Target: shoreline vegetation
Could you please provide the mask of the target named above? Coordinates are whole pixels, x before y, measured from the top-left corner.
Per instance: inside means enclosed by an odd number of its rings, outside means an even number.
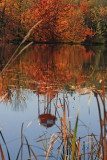
[[[106,0],[90,0],[88,1],[84,0],[78,1],[80,0],[63,0],[65,1],[57,0],[36,0],[38,1],[30,0],[32,1],[24,0],[16,0],[12,1],[8,0],[1,0],[0,3],[0,33],[1,31],[0,37],[0,41],[3,41],[16,43],[20,43],[28,32],[34,25],[35,24],[42,19],[42,21],[38,26],[34,28],[30,36],[29,41],[33,41],[35,43],[45,43],[50,44],[54,43],[58,44],[62,43],[75,44],[91,45],[93,44],[98,45],[103,44],[107,44],[107,17],[106,19],[107,11],[107,4]]]

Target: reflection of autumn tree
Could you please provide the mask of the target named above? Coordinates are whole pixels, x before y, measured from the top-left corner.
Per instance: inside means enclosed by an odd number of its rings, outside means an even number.
[[[106,63],[107,59],[106,52],[107,52],[105,46],[99,47],[101,46],[97,46],[94,48],[92,48],[95,54],[94,58],[94,62],[93,65],[92,65],[87,66],[87,64],[85,64],[84,68],[87,68],[87,70],[85,70],[85,74],[87,72],[89,76],[88,79],[89,82],[90,80],[90,83],[94,84],[95,82],[97,83],[95,85],[97,89],[101,89],[101,85],[99,85],[99,83],[96,82],[100,82],[101,84],[101,82],[104,78],[105,84],[105,88],[106,86],[107,79],[106,76],[107,78],[106,67]],[[89,83],[88,85],[90,85]]]
[[[0,43],[0,62],[1,60],[4,64],[3,59],[5,59],[5,63],[6,63],[13,53],[17,47],[17,45],[11,43],[7,44],[9,43],[3,43],[5,44]]]
[[[98,0],[94,1],[90,0],[89,3],[87,2],[89,4],[90,8],[84,15],[84,19],[89,28],[91,28],[92,27],[95,33],[95,35],[93,39],[93,42],[101,43],[105,43],[103,42],[107,41],[106,37],[107,33],[107,20],[105,15],[107,15],[107,2],[104,0],[100,1]]]
[[[72,46],[73,47],[64,45],[59,47],[59,49],[56,47],[43,46],[39,46],[40,52],[37,51],[37,47],[34,48],[33,52],[29,55],[30,57],[25,57],[25,59],[21,65],[22,71],[22,72],[24,71],[27,76],[31,76],[29,77],[33,79],[31,80],[41,81],[41,79],[44,83],[40,85],[47,85],[48,82],[50,84],[55,83],[60,85],[62,84],[63,86],[72,80],[74,80],[74,81],[78,79],[79,74],[81,74],[82,70],[82,66],[84,63],[91,62],[91,57],[93,56],[93,52],[89,51],[90,52],[86,53],[86,49],[84,47],[76,46],[78,47]],[[30,58],[31,56],[32,58],[32,60],[30,60]],[[27,65],[26,63],[27,60]],[[40,53],[41,51],[41,55]],[[51,52],[51,56],[50,54]]]

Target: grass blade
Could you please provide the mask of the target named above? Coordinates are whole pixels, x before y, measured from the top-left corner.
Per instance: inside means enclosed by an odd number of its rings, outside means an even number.
[[[78,148],[79,146],[78,156],[78,160],[80,159],[80,137],[79,139],[79,143]]]
[[[72,148],[72,159],[70,160],[74,160],[74,156],[75,148],[76,137],[77,131],[78,121],[78,117],[77,117],[75,125],[74,133],[73,137]]]
[[[56,138],[55,136],[55,138],[49,147],[49,148],[46,155],[46,160],[48,160],[48,156],[52,147],[57,140],[60,134],[61,134],[60,132]]]
[[[1,145],[0,144],[0,149],[2,160],[5,160],[2,148],[1,149]]]
[[[40,136],[40,139],[45,150],[46,153],[47,151],[45,145],[42,138]]]
[[[35,159],[38,160],[37,157],[31,147],[30,148],[30,149]]]
[[[18,152],[16,159],[17,160],[18,160],[20,153],[22,147],[22,143],[21,145]]]
[[[29,160],[31,158],[30,147],[26,137],[25,138],[27,144],[29,155]]]
[[[1,97],[0,102],[2,102],[8,94],[9,93],[6,93],[2,96]]]
[[[40,24],[38,23],[40,23],[44,20],[42,20],[38,21],[28,32],[27,35],[26,35],[21,43],[22,44],[28,39],[31,34],[31,33],[36,26]]]
[[[7,145],[3,136],[2,132],[0,130],[0,134],[5,145],[8,157],[8,160],[10,160],[10,156]]]
[[[78,111],[76,119],[74,131],[73,138],[72,147],[71,160],[74,160],[75,147],[76,137],[78,124],[79,110],[80,106],[78,106]]]
[[[22,54],[22,52],[28,48],[29,46],[33,44],[33,42],[28,43],[22,50],[21,48],[21,50],[16,56],[16,58],[15,56],[11,62],[11,64],[16,60],[18,56]]]
[[[23,152],[23,124],[25,123],[22,123],[21,132],[21,147],[22,145],[21,150],[21,160],[22,160]]]
[[[66,159],[66,119],[65,106],[65,100],[64,98],[64,102],[63,115],[63,129],[64,143],[64,160]]]

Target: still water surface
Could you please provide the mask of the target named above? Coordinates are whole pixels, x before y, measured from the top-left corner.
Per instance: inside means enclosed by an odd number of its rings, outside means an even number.
[[[66,121],[66,130],[68,129],[73,135],[77,115],[79,107],[79,116],[77,132],[77,139],[80,137],[89,136],[81,139],[81,153],[88,152],[90,145],[90,136],[88,135],[94,134],[99,141],[101,132],[100,127],[100,123],[99,110],[97,100],[97,96],[100,104],[100,111],[102,119],[103,121],[104,117],[104,110],[100,96],[95,94],[97,92],[101,94],[103,98],[105,105],[105,109],[107,102],[107,57],[106,53],[107,49],[103,46],[92,46],[91,48],[77,45],[44,45],[46,44],[38,45],[40,44],[32,46],[17,57],[18,58],[13,59],[3,72],[0,77],[0,128],[7,144],[11,158],[12,160],[16,159],[20,147],[21,141],[20,139],[21,135],[21,127],[24,122],[23,133],[26,137],[29,143],[32,147],[38,159],[45,159],[46,154],[46,150],[49,146],[48,142],[56,135],[60,132],[63,127],[64,109],[65,107]],[[0,66],[1,72],[17,47],[12,44],[8,44],[1,46],[0,61]],[[60,152],[59,156],[57,157],[58,152],[58,148],[63,141],[63,138],[59,138],[56,142],[53,147],[52,154],[49,156],[54,156],[49,159],[60,159],[61,155],[61,151],[63,154],[63,145],[59,148]],[[27,159],[29,157],[27,147],[28,146],[24,145],[23,154],[23,159]],[[0,136],[0,143],[2,144],[5,156],[7,156],[6,149]],[[84,147],[83,143],[85,140],[85,152],[83,148]],[[24,144],[26,143],[24,140]]]

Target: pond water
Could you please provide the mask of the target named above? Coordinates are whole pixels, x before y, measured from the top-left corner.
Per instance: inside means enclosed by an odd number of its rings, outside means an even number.
[[[77,121],[76,142],[77,148],[80,148],[81,155],[81,159],[98,159],[97,150],[99,149],[99,155],[102,160],[105,155],[106,149],[105,150],[106,142],[106,134],[107,97],[107,48],[104,46],[96,46],[86,47],[78,45],[74,45],[60,44],[56,45],[50,44],[39,44],[33,45],[28,48],[19,55],[12,58],[11,57],[18,45],[6,44],[4,46],[0,46],[0,68],[1,72],[0,77],[0,129],[5,140],[12,160],[16,159],[21,143],[21,128],[23,123],[23,137],[25,136],[38,159],[45,159],[48,150],[50,145],[52,146],[48,159],[64,159],[64,154],[66,151],[66,156],[69,160],[72,152],[70,145],[72,146],[74,131]],[[23,146],[22,159],[29,159],[29,154],[26,141],[24,138]],[[2,147],[4,155],[8,159],[6,148],[4,144],[2,136],[0,136],[0,143]],[[78,159],[79,149],[76,149],[76,156]],[[105,137],[105,141],[101,139],[101,137]],[[101,142],[101,149],[98,148]],[[21,155],[21,150],[20,152],[19,158]],[[34,155],[32,153],[32,160]]]

